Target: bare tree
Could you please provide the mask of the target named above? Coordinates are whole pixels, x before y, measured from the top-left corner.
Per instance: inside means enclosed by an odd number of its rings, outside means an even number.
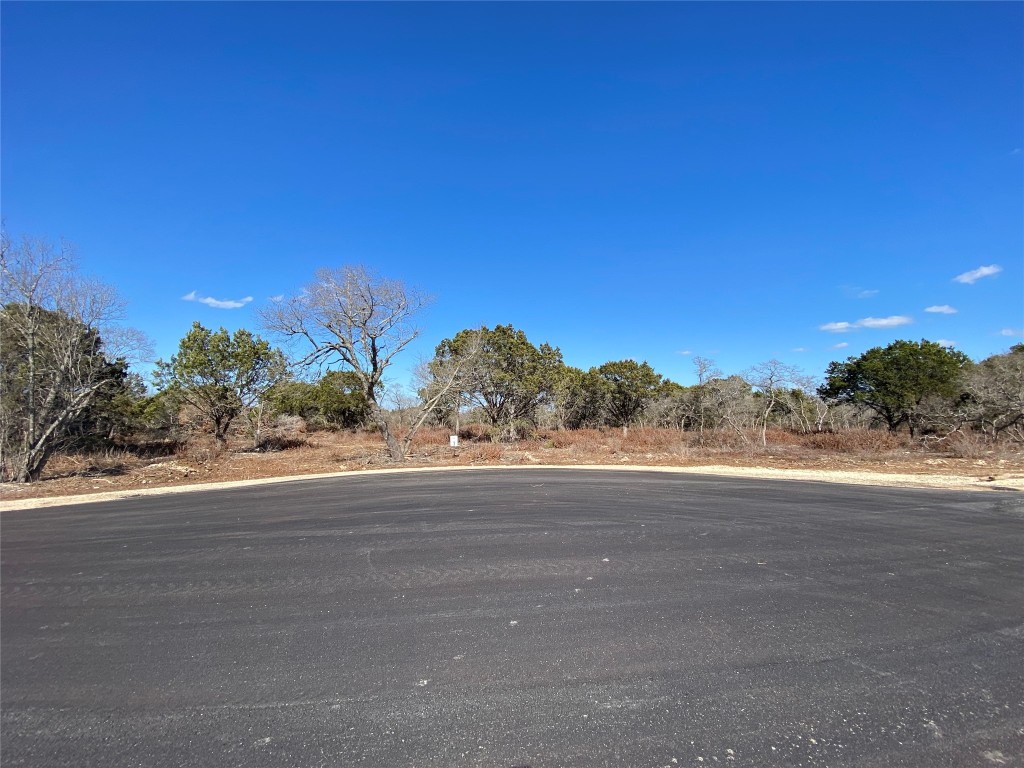
[[[391,432],[386,413],[378,401],[383,389],[383,375],[396,356],[419,335],[420,329],[414,325],[417,314],[430,303],[429,297],[405,286],[402,282],[380,277],[361,266],[345,266],[340,268],[324,268],[317,271],[314,280],[297,295],[274,302],[262,310],[261,319],[266,328],[286,337],[304,340],[311,350],[298,363],[324,367],[338,362],[353,371],[361,382],[370,410],[369,417],[384,439],[392,460],[401,461],[408,447]]]
[[[781,403],[789,418],[791,427],[798,429],[805,434],[822,431],[824,423],[828,416],[831,404],[816,395],[816,383],[813,377],[804,375],[799,375],[789,382],[790,387],[780,392]]]
[[[761,397],[759,417],[762,447],[767,445],[766,435],[768,422],[772,413],[778,405],[787,388],[793,386],[800,378],[799,371],[794,367],[773,359],[753,366],[747,373],[745,379],[757,390]]]
[[[707,404],[709,413],[714,416],[716,430],[728,425],[736,433],[745,444],[749,445],[750,440],[747,432],[751,427],[752,400],[750,384],[741,376],[731,375],[725,378],[713,378],[707,384],[708,399]]]
[[[709,382],[722,377],[722,373],[712,360],[697,355],[693,360],[693,364],[696,370],[698,381],[697,385],[693,388],[693,397],[694,419],[697,424],[700,445],[705,446],[705,430],[710,402],[712,394],[709,390]]]
[[[969,396],[963,407],[967,417],[979,426],[982,431],[993,439],[997,439],[1002,434],[1016,434],[1018,440],[1024,437],[1024,351],[1024,344],[1017,344],[1006,353],[991,356],[968,370],[966,377],[966,390]]]
[[[389,424],[394,434],[399,435],[406,434],[416,421],[420,414],[420,401],[415,392],[404,386],[399,385],[393,386],[389,385],[383,399],[388,411]]]
[[[407,432],[402,447],[407,451],[416,432],[431,414],[442,408],[450,409],[453,414],[455,434],[458,434],[460,412],[466,392],[477,379],[476,367],[480,361],[483,344],[483,335],[479,332],[468,336],[460,352],[444,358],[421,362],[415,373],[415,377],[421,401],[419,414]]]
[[[127,374],[128,358],[141,359],[148,350],[148,342],[139,332],[112,326],[122,316],[122,303],[112,287],[79,274],[71,248],[62,242],[58,247],[43,240],[24,238],[14,244],[4,233],[0,250],[0,319],[2,326],[0,349],[3,358],[0,448],[0,475],[21,483],[36,480],[62,439],[67,427],[90,406],[101,390],[122,380]]]

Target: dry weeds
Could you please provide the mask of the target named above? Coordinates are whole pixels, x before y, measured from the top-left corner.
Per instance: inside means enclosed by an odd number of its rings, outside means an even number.
[[[403,467],[561,465],[599,465],[782,470],[800,470],[801,476],[842,479],[841,473],[873,473],[891,475],[959,477],[974,483],[1024,488],[1024,454],[1021,450],[996,449],[974,436],[960,436],[944,441],[910,441],[909,437],[865,430],[831,434],[798,435],[781,431],[768,432],[768,447],[762,447],[754,436],[735,433],[698,434],[669,429],[630,429],[626,435],[620,430],[541,431],[532,438],[509,444],[492,442],[488,429],[475,425],[462,430],[459,448],[450,448],[448,431],[442,428],[421,430]],[[254,453],[241,438],[229,451],[218,451],[212,440],[195,439],[172,455],[143,458],[127,451],[57,456],[51,462],[42,481],[29,485],[0,485],[0,503],[15,500],[219,482],[238,481],[394,467],[377,433],[361,432],[313,432],[287,442],[292,448]]]

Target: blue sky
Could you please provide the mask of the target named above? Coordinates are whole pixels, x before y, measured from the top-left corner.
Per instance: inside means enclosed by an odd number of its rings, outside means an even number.
[[[434,294],[420,340],[395,369],[396,382],[443,338],[468,327],[509,323],[561,348],[566,362],[584,368],[627,357],[646,361],[681,384],[693,382],[693,355],[713,358],[727,374],[776,357],[820,379],[828,363],[901,338],[951,341],[975,360],[1005,350],[1024,335],[1024,5],[1017,3],[448,3],[2,3],[2,205],[7,232],[66,238],[77,245],[82,269],[115,284],[129,302],[128,322],[154,338],[157,355],[167,358],[195,319],[210,327],[259,329],[254,311],[272,296],[297,291],[319,267],[358,262]]]

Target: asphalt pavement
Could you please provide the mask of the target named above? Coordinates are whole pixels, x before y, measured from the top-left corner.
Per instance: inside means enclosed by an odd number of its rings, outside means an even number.
[[[497,768],[579,766],[957,766],[1024,766],[1024,494],[914,490],[667,474],[556,470],[481,471],[340,478],[4,513],[0,518],[0,763],[12,766],[493,766]]]

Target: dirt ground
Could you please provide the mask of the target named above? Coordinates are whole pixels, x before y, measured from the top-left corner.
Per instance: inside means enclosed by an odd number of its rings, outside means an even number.
[[[754,444],[720,447],[694,447],[692,438],[673,430],[635,429],[624,435],[618,430],[583,430],[572,433],[554,432],[509,444],[469,439],[452,449],[446,429],[422,430],[404,464],[390,463],[379,436],[365,432],[316,432],[303,436],[296,447],[270,452],[252,452],[241,439],[224,451],[216,451],[211,443],[198,440],[166,457],[143,459],[124,451],[101,454],[59,456],[51,461],[42,480],[30,485],[0,484],[0,509],[14,509],[54,503],[57,498],[85,495],[108,498],[149,489],[246,482],[281,478],[374,470],[449,467],[577,466],[654,467],[681,471],[879,485],[957,489],[1024,490],[1024,452],[983,450],[926,450],[908,442],[888,441],[865,446],[852,439],[816,448],[782,433],[770,434],[768,448]]]

